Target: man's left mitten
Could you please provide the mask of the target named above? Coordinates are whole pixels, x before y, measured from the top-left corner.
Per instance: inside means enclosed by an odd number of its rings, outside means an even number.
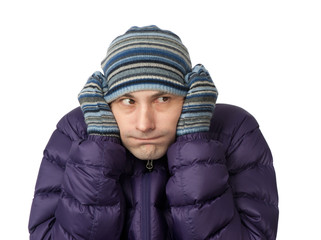
[[[89,135],[97,135],[115,137],[119,138],[119,129],[113,114],[109,106],[104,98],[103,88],[103,84],[106,80],[105,76],[100,72],[95,72],[87,81],[87,83],[79,94],[78,97],[85,119],[87,126],[87,131]]]
[[[192,70],[192,71],[185,76],[185,82],[189,89],[184,102],[181,115],[178,123],[177,130],[177,136],[185,135],[190,133],[203,132],[209,131],[210,124],[213,113],[215,106],[218,93],[216,88],[208,72],[203,65],[196,65]]]

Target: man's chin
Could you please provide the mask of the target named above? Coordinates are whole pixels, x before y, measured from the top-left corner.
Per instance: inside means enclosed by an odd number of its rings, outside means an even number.
[[[145,145],[138,148],[132,149],[128,149],[135,157],[141,160],[156,160],[162,158],[166,153],[166,149],[157,147],[154,145]]]

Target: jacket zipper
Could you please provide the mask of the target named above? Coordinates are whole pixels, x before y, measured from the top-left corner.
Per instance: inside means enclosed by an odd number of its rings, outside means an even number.
[[[150,220],[151,216],[150,215],[150,192],[151,188],[150,179],[150,173],[153,167],[152,163],[152,159],[151,162],[151,168],[149,169],[146,163],[146,167],[149,171],[150,172],[146,172],[143,176],[142,183],[142,210],[141,215],[142,213],[142,230],[141,232],[142,236],[142,240],[150,240],[151,238],[151,229]]]
[[[153,160],[147,160],[146,167],[149,171],[152,171],[153,169]]]

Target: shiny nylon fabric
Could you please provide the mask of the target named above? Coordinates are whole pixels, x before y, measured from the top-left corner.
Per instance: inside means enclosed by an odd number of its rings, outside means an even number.
[[[278,196],[271,152],[254,118],[244,110],[231,105],[217,104],[209,133],[199,133],[178,137],[176,142],[169,148],[167,156],[154,162],[154,170],[150,173],[146,171],[145,162],[135,159],[115,138],[101,137],[87,137],[86,126],[81,110],[77,108],[62,118],[47,145],[40,168],[29,223],[30,239],[203,239],[275,239],[277,230],[278,216]],[[145,236],[143,212],[149,207],[149,235]],[[144,196],[145,188],[146,175],[150,184],[149,195]],[[145,204],[147,198],[150,204]]]

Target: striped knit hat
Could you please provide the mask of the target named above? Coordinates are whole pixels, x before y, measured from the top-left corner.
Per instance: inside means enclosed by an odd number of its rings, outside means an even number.
[[[125,34],[118,37],[111,43],[108,49],[107,54],[101,65],[107,80],[103,85],[104,99],[109,103],[121,96],[127,93],[143,90],[154,90],[161,91],[181,96],[185,96],[188,90],[187,86],[185,85],[184,78],[187,73],[191,71],[191,63],[188,51],[177,35],[169,31],[163,30],[154,25],[145,27],[131,27]]]

